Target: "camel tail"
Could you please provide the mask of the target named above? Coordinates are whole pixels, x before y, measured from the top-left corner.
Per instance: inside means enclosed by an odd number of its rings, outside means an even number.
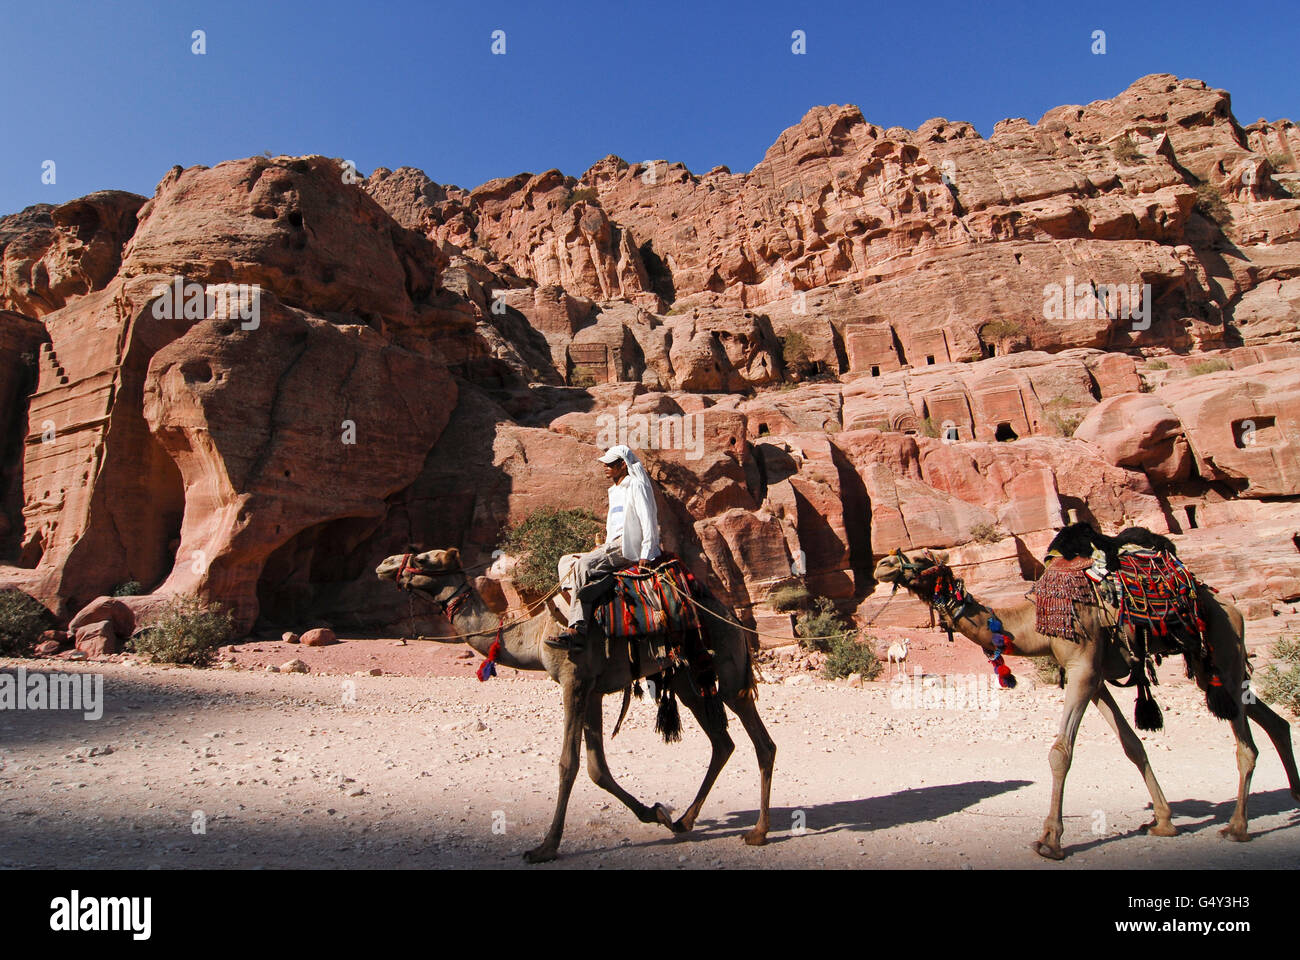
[[[1212,714],[1219,719],[1228,720],[1236,719],[1238,713],[1238,703],[1232,694],[1217,675],[1213,675],[1206,689],[1206,704]]]
[[[738,694],[740,698],[756,702],[759,697],[757,681],[753,664],[754,653],[747,650],[744,679],[741,689]]]
[[[630,684],[623,690],[623,699],[618,718],[611,734],[611,740],[616,738],[629,708],[630,702],[632,695],[632,684]]]

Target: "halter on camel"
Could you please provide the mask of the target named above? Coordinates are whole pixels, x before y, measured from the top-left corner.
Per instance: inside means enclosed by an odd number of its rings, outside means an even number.
[[[972,609],[984,609],[965,589],[964,581],[953,573],[952,569],[927,550],[924,555],[930,562],[930,566],[924,566],[908,558],[899,547],[892,551],[902,570],[910,574],[917,595],[937,613],[951,643],[955,624]],[[990,608],[990,615],[987,625],[991,633],[994,655],[988,658],[1002,687],[1014,688],[1017,680],[1003,659],[1003,654],[1014,654],[1012,642],[1005,632],[999,619]],[[895,580],[893,590],[897,590],[900,581]]]
[[[413,596],[417,591],[434,605],[447,620],[454,623],[455,616],[472,592],[468,577],[457,561],[456,568],[446,568],[439,570],[420,571],[424,573],[458,573],[463,577],[460,585],[446,600],[439,600],[411,586],[410,579],[417,571],[412,562],[416,555],[409,552],[404,554],[395,581],[399,588],[408,592],[408,613],[412,631],[414,631]],[[495,665],[500,653],[505,620],[501,618],[498,624],[495,638],[486,657],[476,671],[477,678],[483,682],[496,675]]]

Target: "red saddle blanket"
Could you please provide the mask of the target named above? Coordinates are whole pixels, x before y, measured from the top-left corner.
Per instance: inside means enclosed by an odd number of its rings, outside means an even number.
[[[596,609],[596,617],[609,637],[629,637],[662,634],[678,635],[699,629],[698,612],[689,599],[693,597],[693,578],[679,559],[671,558],[652,569],[635,567],[615,573],[612,597]]]
[[[1072,559],[1056,558],[1047,568],[1030,592],[1036,602],[1036,628],[1040,634],[1075,640],[1074,602],[1095,602],[1095,595],[1085,571],[1094,562],[1090,556]]]

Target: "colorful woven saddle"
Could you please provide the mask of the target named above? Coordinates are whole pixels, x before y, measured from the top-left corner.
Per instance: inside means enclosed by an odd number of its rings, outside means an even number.
[[[691,601],[695,592],[694,578],[678,558],[671,557],[652,569],[634,567],[614,574],[613,592],[609,600],[597,607],[595,614],[608,637],[639,637],[653,635],[678,638],[691,631],[698,631],[700,626],[697,610]]]
[[[1206,630],[1197,598],[1197,581],[1177,557],[1169,554],[1146,551],[1121,553],[1119,570],[1115,574],[1118,587],[1119,622],[1138,630],[1145,630],[1150,638],[1173,636],[1200,644]]]

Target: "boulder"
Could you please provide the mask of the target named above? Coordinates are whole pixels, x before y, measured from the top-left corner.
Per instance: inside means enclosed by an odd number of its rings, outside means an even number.
[[[83,625],[75,631],[75,649],[93,657],[121,652],[118,637],[111,622],[105,620]]]
[[[69,633],[76,635],[83,626],[109,621],[115,636],[128,639],[134,634],[136,627],[136,619],[134,611],[121,599],[110,597],[100,597],[84,607],[73,617],[68,626]]]
[[[323,646],[333,644],[338,642],[337,638],[332,630],[328,628],[316,628],[307,631],[302,634],[300,640],[301,644],[305,646]]]

